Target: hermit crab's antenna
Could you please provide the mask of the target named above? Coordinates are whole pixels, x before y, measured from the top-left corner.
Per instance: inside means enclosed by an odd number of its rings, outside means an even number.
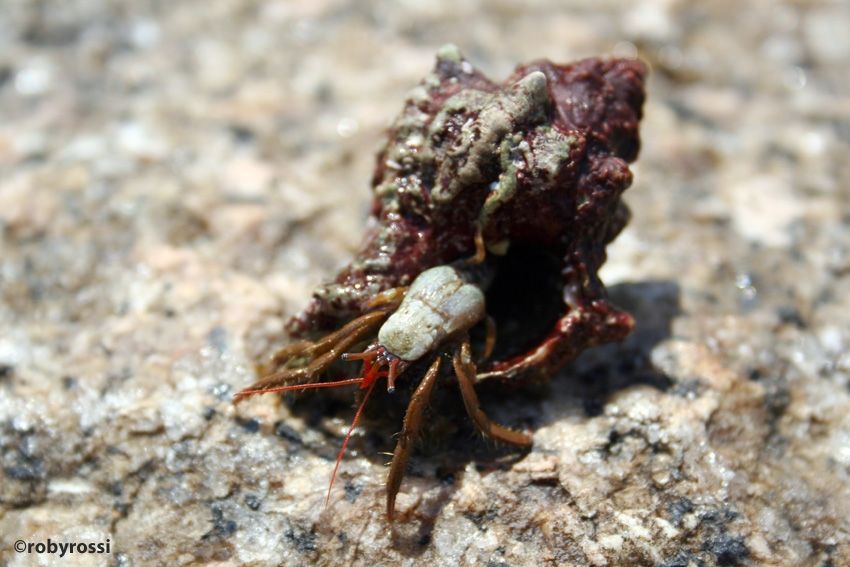
[[[285,392],[338,387],[354,384],[359,384],[361,389],[367,390],[354,416],[351,424],[345,436],[336,460],[329,484],[325,502],[326,507],[329,502],[332,488],[342,459],[353,432],[359,421],[368,400],[379,378],[388,377],[388,372],[384,370],[378,365],[371,364],[369,360],[364,360],[364,366],[362,376],[355,378],[350,378],[328,382],[320,382],[308,384],[296,384],[264,389],[242,390],[234,396],[234,402],[237,403],[246,397],[259,394]]]
[[[359,377],[329,382],[320,382],[308,384],[301,384],[281,386],[272,388],[248,389],[244,389],[234,395],[234,403],[238,403],[245,398],[254,395],[294,391],[300,391],[310,389],[330,388],[343,386],[353,384],[361,384],[365,378]]]
[[[343,457],[348,443],[356,426],[365,407],[367,401],[377,382],[373,381],[367,390],[356,412],[339,451],[331,477],[329,484],[325,502],[326,508],[329,503],[331,492],[339,466]]]

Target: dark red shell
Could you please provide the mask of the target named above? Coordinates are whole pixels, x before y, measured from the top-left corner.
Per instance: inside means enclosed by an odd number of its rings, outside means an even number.
[[[636,158],[639,147],[638,127],[644,96],[645,67],[636,59],[588,59],[564,66],[542,61],[520,66],[503,84],[494,83],[472,67],[454,48],[443,48],[432,73],[408,97],[404,109],[388,132],[387,142],[379,155],[372,183],[375,196],[367,232],[359,254],[331,283],[319,287],[306,310],[291,320],[288,327],[294,336],[326,331],[362,313],[367,302],[382,290],[407,285],[423,270],[473,255],[476,224],[483,221],[484,242],[496,249],[500,243],[541,249],[560,259],[564,302],[557,326],[535,346],[553,357],[545,366],[558,366],[587,345],[623,337],[631,328],[631,318],[609,306],[596,272],[605,259],[605,246],[622,230],[630,215],[619,197],[633,180],[627,164]],[[574,334],[573,345],[553,345],[563,333]],[[493,196],[495,189],[504,186],[511,197]],[[493,201],[494,211],[482,214],[488,197]],[[586,324],[586,332],[562,326]],[[492,368],[510,368],[510,362],[501,362]]]

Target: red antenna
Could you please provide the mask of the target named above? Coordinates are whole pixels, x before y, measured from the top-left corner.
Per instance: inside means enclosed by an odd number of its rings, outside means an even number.
[[[331,492],[341,461],[354,430],[357,425],[365,407],[367,401],[379,379],[388,376],[388,372],[381,369],[381,365],[372,364],[370,358],[364,357],[363,376],[356,378],[345,379],[329,382],[320,382],[308,384],[296,384],[264,389],[243,390],[234,395],[234,402],[236,403],[249,396],[260,394],[307,390],[311,389],[330,388],[354,384],[360,384],[361,389],[367,390],[355,414],[339,451],[331,477],[325,503],[326,507],[329,503]],[[391,367],[392,374],[395,369]]]
[[[330,481],[326,498],[325,505],[327,507],[330,498],[331,492],[339,466],[344,455],[347,445],[363,411],[366,403],[377,382],[373,381],[366,391],[366,393],[353,419],[350,427],[345,437],[337,457]]]

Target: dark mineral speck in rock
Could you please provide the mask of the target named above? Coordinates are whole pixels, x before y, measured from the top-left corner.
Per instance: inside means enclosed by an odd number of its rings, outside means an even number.
[[[250,509],[255,511],[259,509],[262,503],[262,499],[254,494],[246,494],[244,499],[245,503]]]
[[[12,377],[14,373],[14,366],[8,364],[0,363],[0,381],[4,381]]]
[[[219,327],[215,327],[208,333],[207,337],[208,343],[220,354],[226,352],[228,347],[228,337],[226,329]]]
[[[694,555],[696,554],[686,551],[680,551],[670,558],[659,564],[659,567],[690,567],[694,565],[700,566],[706,564]]]
[[[237,418],[237,423],[245,430],[250,433],[255,433],[259,431],[261,423],[258,419],[254,418],[247,419],[241,418]]]
[[[34,461],[30,462],[26,462],[4,468],[4,472],[7,478],[14,480],[25,481],[33,481],[42,479],[45,475],[42,465],[40,461]]]
[[[256,135],[252,129],[241,125],[234,124],[229,127],[229,131],[236,141],[243,144],[253,143],[256,137]]]
[[[231,386],[227,384],[223,383],[219,383],[211,389],[211,394],[215,396],[217,399],[230,401],[231,395]]]
[[[743,537],[726,534],[722,534],[717,537],[710,540],[705,544],[704,549],[714,555],[719,566],[728,567],[740,565],[749,555],[749,551],[746,545]]]
[[[346,500],[351,503],[355,502],[362,491],[362,486],[353,483],[349,480],[346,480],[344,487]]]
[[[777,315],[781,323],[791,325],[799,329],[805,329],[807,325],[806,321],[802,314],[795,306],[789,305],[779,306],[777,310]]]
[[[684,516],[694,510],[694,504],[688,497],[683,497],[668,505],[668,511],[670,515],[671,522],[675,525],[680,525]]]
[[[316,535],[313,531],[305,529],[296,525],[290,525],[284,533],[285,540],[295,546],[297,550],[303,553],[310,553],[315,552],[317,548],[316,539]]]
[[[237,525],[235,521],[226,517],[221,504],[216,503],[211,507],[213,525],[213,529],[202,537],[208,539],[214,536],[225,537],[234,533],[237,529]]]
[[[275,423],[274,428],[275,435],[288,441],[294,444],[301,445],[303,442],[301,437],[297,431],[283,421],[279,421]]]

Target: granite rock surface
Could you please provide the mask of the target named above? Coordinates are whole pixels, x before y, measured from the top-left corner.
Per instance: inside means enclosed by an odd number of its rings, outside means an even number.
[[[840,2],[690,3],[674,0],[623,2],[384,2],[216,0],[173,3],[96,0],[6,0],[0,6],[0,563],[11,565],[168,565],[205,563],[267,565],[775,565],[850,565],[850,126],[850,6]],[[283,321],[349,258],[360,236],[369,205],[368,181],[383,130],[443,43],[454,42],[489,76],[505,77],[518,62],[544,57],[560,62],[600,54],[641,57],[652,68],[634,185],[626,194],[634,219],[611,247],[603,276],[618,304],[636,314],[637,330],[626,342],[589,351],[549,383],[513,391],[483,390],[482,403],[494,419],[534,432],[534,449],[524,454],[484,443],[467,425],[455,391],[445,386],[432,404],[432,425],[398,495],[399,522],[390,527],[383,518],[385,463],[401,410],[381,395],[351,445],[327,508],[323,503],[333,461],[354,409],[352,392],[304,396],[290,403],[271,396],[231,406],[232,392],[252,382],[256,357],[281,343]],[[110,554],[15,553],[14,543],[110,541]]]

